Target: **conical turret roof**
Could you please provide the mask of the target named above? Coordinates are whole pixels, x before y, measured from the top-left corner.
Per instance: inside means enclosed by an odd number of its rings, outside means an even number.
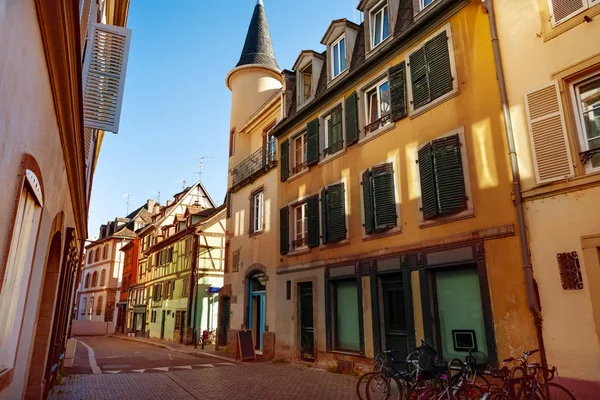
[[[269,30],[264,7],[262,0],[258,0],[249,26],[247,35],[240,59],[236,67],[247,65],[263,65],[278,70],[280,69],[276,61]]]

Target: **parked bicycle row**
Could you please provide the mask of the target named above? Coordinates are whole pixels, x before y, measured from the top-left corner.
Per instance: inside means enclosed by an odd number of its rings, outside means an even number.
[[[515,400],[575,400],[574,396],[568,389],[552,381],[557,374],[556,367],[549,368],[544,367],[538,363],[529,361],[529,357],[540,350],[524,351],[522,357],[518,358],[511,357],[503,360],[501,368],[491,368],[486,354],[470,349],[464,359],[455,358],[448,362],[440,360],[434,347],[423,340],[422,345],[410,353],[406,359],[398,361],[394,359],[395,350],[387,350],[375,356],[374,371],[364,374],[359,380],[356,387],[358,398],[362,400]]]

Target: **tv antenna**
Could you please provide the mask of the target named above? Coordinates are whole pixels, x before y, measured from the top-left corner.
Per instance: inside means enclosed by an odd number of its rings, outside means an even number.
[[[212,159],[216,157],[205,156],[201,156],[200,158],[199,156],[198,171],[198,180],[200,183],[201,179],[202,171],[205,163],[207,163],[207,162],[203,160],[210,159]]]
[[[188,182],[184,179],[180,179],[182,180],[175,181],[175,183],[181,183],[182,185],[182,190],[186,188],[186,183]]]
[[[129,215],[130,198],[130,194],[128,192],[121,197],[125,197],[126,199],[126,216]]]
[[[160,191],[157,192],[156,202],[160,204]]]

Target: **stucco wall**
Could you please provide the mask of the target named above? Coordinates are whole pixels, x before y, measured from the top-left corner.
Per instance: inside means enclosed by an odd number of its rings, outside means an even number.
[[[69,189],[67,184],[60,141],[44,52],[42,45],[34,1],[6,1],[0,3],[0,35],[3,39],[3,49],[0,53],[0,145],[0,180],[4,188],[0,192],[0,201],[4,206],[0,214],[0,256],[6,254],[14,204],[16,200],[20,166],[25,152],[32,155],[40,166],[44,189],[44,202],[38,239],[31,275],[30,283],[12,384],[0,394],[0,398],[21,398],[22,390],[28,377],[28,369],[44,277],[45,261],[52,232],[50,232],[54,218],[59,212],[64,211],[64,227],[74,227],[74,222]]]

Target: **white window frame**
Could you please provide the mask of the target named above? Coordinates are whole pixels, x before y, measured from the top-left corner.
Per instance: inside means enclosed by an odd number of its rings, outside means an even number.
[[[392,31],[391,29],[390,12],[390,8],[387,0],[383,0],[373,7],[371,9],[369,12],[370,34],[370,39],[371,49],[373,49],[385,42],[391,35]],[[381,35],[381,39],[379,43],[375,43],[376,30],[376,16],[381,12],[382,14]],[[384,29],[384,25],[383,19],[384,13],[383,11],[386,7],[388,11],[388,36],[383,37]]]
[[[331,159],[338,156],[346,151],[347,146],[345,132],[346,127],[345,122],[345,104],[343,99],[340,99],[325,111],[318,116],[319,122],[319,148],[320,152],[319,157],[319,164],[326,163]],[[331,118],[332,111],[337,107],[341,107],[341,114],[342,136],[343,144],[342,148],[335,153],[325,155],[323,150],[329,148],[329,144],[328,133],[329,133],[328,122]]]
[[[308,228],[307,207],[307,203],[306,198],[292,206],[291,218],[293,225],[291,230],[292,232],[292,247],[293,251],[303,250],[308,248]],[[302,210],[302,226],[302,238],[305,243],[301,246],[296,246],[296,242],[298,239],[297,222],[297,218],[296,220],[298,210]]]
[[[425,2],[427,0],[419,0],[419,7],[420,11],[422,11],[436,2],[436,0],[430,0],[430,3],[426,5]]]
[[[299,89],[299,94],[300,106],[308,103],[312,100],[314,91],[313,84],[314,78],[313,80],[314,71],[313,64],[314,63],[310,62],[299,72],[299,76],[301,81],[299,85],[300,91]],[[305,89],[305,71],[310,67],[312,71],[310,75],[310,93],[308,97],[306,96]]]
[[[448,23],[438,30],[426,38],[422,40],[418,46],[414,47],[411,51],[406,54],[405,62],[407,67],[406,76],[407,90],[408,94],[409,114],[410,118],[413,118],[426,112],[454,96],[459,92],[459,88],[458,83],[459,79],[457,73],[451,25]],[[411,73],[410,59],[410,55],[424,47],[426,42],[432,39],[445,30],[448,38],[447,42],[448,46],[451,72],[453,79],[453,87],[451,91],[438,98],[431,101],[427,104],[415,110],[413,105]]]
[[[460,145],[462,167],[463,169],[463,178],[465,186],[465,193],[467,197],[467,209],[458,213],[439,217],[432,220],[426,220],[423,218],[421,189],[420,182],[420,172],[417,164],[415,170],[415,183],[418,195],[419,228],[425,228],[476,216],[474,210],[474,204],[472,192],[467,151],[465,139],[464,125],[458,128],[420,144],[414,148],[414,160],[418,160],[418,151],[427,144],[434,140],[458,134]]]
[[[292,162],[292,168],[291,168],[293,172],[291,176],[294,176],[304,171],[308,168],[306,164],[306,151],[305,151],[307,144],[306,140],[306,136],[307,132],[303,131],[298,134],[294,135],[290,138],[291,142],[291,150],[294,156],[290,158]],[[302,161],[298,165],[297,154],[297,148],[296,143],[298,139],[301,139],[302,147]],[[302,168],[297,170],[296,167],[299,165],[302,165]]]
[[[585,124],[582,113],[580,98],[579,87],[588,81],[595,80],[593,78],[600,79],[600,72],[596,71],[596,72],[589,74],[582,78],[570,83],[570,90],[572,98],[572,103],[573,111],[576,116],[577,135],[581,150],[585,151],[589,150],[589,146],[587,136],[585,129]],[[595,168],[591,164],[591,160],[583,166],[585,166],[586,173],[591,173],[600,171],[600,166]]]
[[[346,55],[347,51],[346,50],[347,42],[344,33],[336,41],[332,43],[331,48],[331,55],[332,53],[331,62],[331,73],[332,79],[334,79],[343,73],[347,68],[347,59]],[[335,70],[335,60],[337,57],[339,67],[340,69],[336,75]],[[341,42],[344,41],[344,55],[341,54]],[[342,70],[342,56],[346,64]],[[335,46],[338,46],[338,52],[335,51]]]
[[[366,135],[365,132],[365,127],[373,123],[382,118],[385,115],[379,115],[375,121],[370,121],[370,107],[371,105],[370,100],[371,96],[368,94],[374,90],[377,97],[378,115],[381,111],[381,104],[380,87],[387,83],[388,85],[388,91],[390,91],[389,82],[387,74],[376,82],[368,86],[362,90],[363,94],[364,102],[364,124],[362,127],[361,131],[364,137],[370,136],[376,133],[380,130],[385,128],[385,127],[393,122],[391,120],[384,123],[382,126]],[[387,115],[391,114],[391,91],[390,94],[390,111]]]
[[[253,229],[252,233],[258,233],[263,231],[264,227],[264,190],[260,190],[252,195],[253,219],[252,223]]]
[[[589,9],[596,5],[600,4],[600,0],[582,0],[583,7],[564,17],[561,21],[557,22],[555,18],[553,9],[552,0],[548,0],[548,10],[550,14],[551,18],[551,23],[553,28],[571,19],[577,15]]]

